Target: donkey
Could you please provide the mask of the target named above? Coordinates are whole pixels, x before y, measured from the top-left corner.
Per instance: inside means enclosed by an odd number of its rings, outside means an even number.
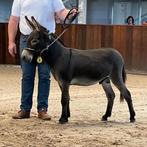
[[[94,84],[98,82],[101,84],[105,92],[108,101],[106,111],[102,118],[103,121],[107,121],[107,118],[111,116],[113,104],[114,102],[115,94],[111,86],[110,79],[120,92],[120,100],[125,99],[128,105],[129,110],[130,114],[130,122],[135,122],[135,112],[133,106],[131,95],[129,91],[125,85],[126,78],[126,74],[124,65],[124,61],[120,53],[116,50],[112,48],[101,48],[97,49],[81,50],[73,48],[69,48],[65,47],[62,43],[58,41],[52,33],[49,33],[49,31],[38,23],[32,16],[30,21],[26,16],[26,20],[32,31],[28,38],[28,48],[24,49],[22,53],[22,58],[27,62],[32,62],[33,58],[38,55],[46,61],[49,65],[52,73],[54,77],[58,83],[61,90],[61,95],[62,113],[58,123],[62,124],[68,122],[68,118],[70,117],[70,111],[69,102],[70,98],[69,93],[69,89],[70,85],[77,85],[86,86]]]

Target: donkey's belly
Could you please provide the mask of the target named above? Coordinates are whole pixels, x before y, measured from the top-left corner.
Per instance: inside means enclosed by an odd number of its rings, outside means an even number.
[[[77,78],[73,78],[70,84],[72,85],[76,85],[87,86],[95,84],[100,80],[96,79],[92,79],[85,77],[77,77],[79,78],[75,77]]]

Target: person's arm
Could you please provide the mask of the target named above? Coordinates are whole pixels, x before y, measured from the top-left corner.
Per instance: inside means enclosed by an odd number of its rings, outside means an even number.
[[[14,57],[15,57],[16,52],[17,54],[15,39],[17,34],[19,21],[19,17],[14,16],[10,16],[9,22],[8,25],[8,41],[9,39],[8,46],[8,50],[11,56]]]
[[[63,9],[60,11],[56,12],[56,14],[60,19],[61,20],[63,21],[67,15],[69,11],[68,9]]]

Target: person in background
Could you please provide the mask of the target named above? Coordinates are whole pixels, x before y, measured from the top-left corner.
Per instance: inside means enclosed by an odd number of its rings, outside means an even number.
[[[22,49],[27,47],[27,39],[32,30],[30,29],[25,20],[25,15],[29,18],[32,16],[43,26],[48,29],[52,34],[53,32],[54,34],[56,25],[55,20],[55,15],[56,17],[63,21],[70,10],[66,9],[62,1],[63,0],[14,0],[13,2],[10,19],[9,18],[8,31],[8,40],[9,38],[8,50],[11,56],[13,57],[17,54],[17,50],[15,41],[18,30],[18,25],[21,34],[20,37],[20,56],[22,52]],[[22,72],[21,89],[21,100],[20,109],[17,113],[12,116],[13,119],[19,119],[30,118],[30,113],[32,108],[33,100],[34,82],[36,71],[37,68],[38,70],[38,87],[37,104],[38,118],[45,120],[51,120],[51,117],[47,114],[48,108],[48,99],[50,87],[50,68],[48,64],[46,63],[38,64],[34,62],[30,63],[26,63],[20,58]],[[73,13],[76,13],[77,9],[73,9]],[[37,66],[38,68],[35,67]]]
[[[143,25],[147,26],[147,21],[143,21],[142,24]]]
[[[128,16],[126,20],[126,23],[129,25],[134,25],[134,20],[133,16]]]

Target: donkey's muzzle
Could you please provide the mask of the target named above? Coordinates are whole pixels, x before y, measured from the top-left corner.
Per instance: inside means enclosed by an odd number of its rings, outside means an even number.
[[[28,48],[24,48],[26,49],[23,49],[21,56],[21,60],[22,59],[26,62],[31,63],[33,60],[33,55],[32,50],[31,52]]]

